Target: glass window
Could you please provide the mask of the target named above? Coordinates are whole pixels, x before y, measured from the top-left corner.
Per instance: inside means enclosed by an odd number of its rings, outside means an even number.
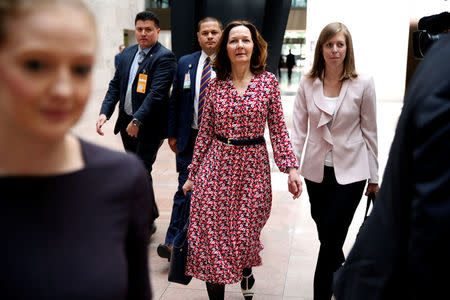
[[[291,7],[306,7],[307,5],[307,0],[292,0],[291,5]]]
[[[146,7],[149,8],[169,8],[171,3],[171,0],[146,0]]]

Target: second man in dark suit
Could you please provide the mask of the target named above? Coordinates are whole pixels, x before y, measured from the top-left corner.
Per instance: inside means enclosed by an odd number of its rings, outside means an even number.
[[[103,125],[112,115],[116,105],[119,101],[119,115],[114,130],[115,135],[120,132],[125,151],[135,153],[144,163],[148,173],[151,187],[152,183],[151,172],[158,150],[167,136],[167,115],[169,91],[176,69],[176,59],[173,53],[158,42],[159,32],[159,20],[156,15],[149,11],[137,13],[135,20],[135,33],[138,44],[125,48],[119,58],[119,62],[114,77],[109,84],[109,88],[103,102],[97,124],[97,131],[100,135],[104,134],[101,129]],[[152,214],[153,220],[159,216],[155,202]],[[152,232],[157,228],[152,224]]]
[[[179,183],[178,189],[174,197],[171,219],[164,244],[159,245],[157,251],[159,256],[169,259],[171,252],[173,238],[183,224],[182,215],[182,209],[185,198],[182,187],[187,179],[188,173],[187,167],[191,163],[192,159],[194,146],[198,131],[199,125],[199,118],[202,108],[200,104],[204,93],[204,88],[201,84],[207,85],[207,76],[211,79],[215,77],[215,72],[211,69],[210,73],[206,74],[202,74],[208,64],[212,64],[215,48],[222,32],[222,25],[220,21],[212,17],[206,17],[199,21],[197,35],[199,44],[202,50],[181,57],[179,61],[172,92],[169,102],[169,121],[168,132],[169,144],[173,152],[176,152],[176,165],[179,175],[178,179]]]

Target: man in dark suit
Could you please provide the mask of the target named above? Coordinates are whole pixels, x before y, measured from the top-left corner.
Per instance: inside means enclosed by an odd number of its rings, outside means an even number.
[[[143,162],[148,172],[151,188],[152,184],[151,172],[158,150],[167,136],[167,115],[169,92],[176,69],[176,59],[173,53],[158,42],[158,38],[160,30],[158,17],[148,10],[137,14],[135,20],[135,33],[138,44],[125,48],[119,58],[119,64],[113,79],[109,82],[109,88],[103,101],[97,124],[97,131],[100,135],[104,134],[101,129],[103,125],[112,115],[116,105],[119,101],[119,115],[114,130],[115,135],[120,132],[125,150],[136,154]],[[152,216],[155,220],[159,215],[153,195],[153,208]],[[152,223],[152,232],[157,229]]]
[[[124,49],[125,49],[125,45],[121,44],[119,47],[119,54],[118,52],[115,56],[115,68],[117,69],[119,61],[120,56]]]
[[[293,67],[296,65],[295,60],[295,56],[291,53],[291,49],[289,49],[289,53],[286,57],[286,65],[288,73],[288,80],[289,84],[291,82],[292,72]]]
[[[178,63],[176,75],[174,80],[172,93],[169,102],[169,128],[168,133],[170,147],[176,155],[176,164],[179,184],[178,189],[174,197],[171,219],[164,243],[158,246],[157,252],[161,257],[169,259],[172,247],[172,242],[178,230],[183,226],[182,213],[182,209],[185,202],[185,198],[182,188],[188,176],[187,166],[191,163],[193,154],[194,143],[198,133],[199,101],[203,95],[201,87],[202,72],[208,61],[214,58],[214,50],[221,35],[222,27],[220,21],[212,17],[206,17],[199,21],[197,35],[199,44],[202,50],[181,57]],[[215,78],[215,72],[211,70],[210,79]]]
[[[365,225],[361,231],[345,263],[335,274],[333,291],[337,300],[376,299],[447,299],[450,267],[450,198],[449,194],[450,178],[450,34],[443,34],[441,40],[435,44],[427,54],[410,83],[391,148],[381,187],[373,210]]]

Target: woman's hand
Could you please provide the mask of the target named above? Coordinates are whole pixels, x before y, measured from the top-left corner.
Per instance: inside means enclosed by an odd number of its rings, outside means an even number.
[[[184,194],[185,196],[187,192],[192,190],[193,186],[193,181],[192,181],[188,179],[185,183],[182,188]]]
[[[379,189],[379,188],[378,184],[374,183],[369,183],[367,186],[366,192],[365,194],[367,197],[370,193],[374,193],[376,197]]]
[[[299,198],[302,192],[302,184],[299,174],[298,176],[297,168],[290,168],[289,171],[288,184],[288,188],[289,192],[293,195],[293,199]]]

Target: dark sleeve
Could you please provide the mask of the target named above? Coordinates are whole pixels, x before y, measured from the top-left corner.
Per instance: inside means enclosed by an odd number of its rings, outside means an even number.
[[[120,98],[120,68],[116,68],[115,70],[115,74],[111,81],[110,81],[108,90],[106,94],[101,107],[100,114],[106,114],[108,120],[112,115],[114,111],[116,105]],[[119,56],[119,60],[120,62],[120,58]]]
[[[413,159],[412,188],[410,236],[408,246],[409,273],[411,276],[414,294],[418,295],[417,299],[439,299],[439,293],[445,293],[449,277],[441,274],[447,274],[450,267],[450,177],[450,76],[450,71],[444,72],[437,72],[442,76],[423,88],[432,90],[436,88],[436,92],[418,102],[414,115],[414,122],[410,128],[414,132],[412,157]],[[444,68],[449,69],[450,60],[448,58]],[[432,71],[440,70],[437,65]],[[446,51],[450,51],[449,46]]]
[[[390,152],[379,193],[371,214],[360,233],[344,265],[335,273],[333,291],[337,300],[382,299],[440,299],[447,291],[448,277],[440,274],[447,274],[450,267],[448,255],[450,251],[450,199],[448,189],[450,185],[450,121],[450,73],[449,64],[450,38],[446,43],[438,43],[430,50],[411,81],[404,103]]]
[[[115,67],[117,70],[118,67],[120,54],[117,54],[115,57]]]
[[[152,110],[154,106],[162,105],[164,101],[167,101],[167,96],[173,81],[176,70],[176,64],[177,66],[175,55],[169,51],[161,57],[157,63],[150,85],[150,92],[146,96],[142,104],[139,108],[137,112],[134,113],[134,117],[139,120],[143,121],[150,115]]]
[[[127,300],[146,300],[151,299],[151,291],[148,264],[148,243],[150,238],[151,200],[150,196],[151,191],[145,170],[139,161],[135,160],[134,163],[129,165],[136,177],[134,184],[130,189],[132,196],[130,200],[130,209],[129,226],[126,241],[126,253],[128,264],[128,285]]]
[[[181,62],[180,60],[173,83],[172,91],[171,95],[169,99],[168,112],[168,137],[171,138],[177,137],[177,121],[179,117],[182,97],[183,82],[184,76],[183,71],[181,67]]]

